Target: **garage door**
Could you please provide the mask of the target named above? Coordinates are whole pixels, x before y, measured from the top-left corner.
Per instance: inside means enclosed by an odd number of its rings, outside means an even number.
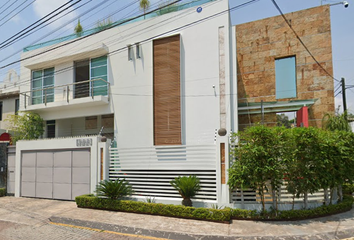
[[[22,152],[21,165],[21,196],[27,197],[48,198],[53,199],[74,200],[76,196],[90,193],[90,149],[73,149],[75,150],[55,151],[42,151],[36,152],[32,151]]]

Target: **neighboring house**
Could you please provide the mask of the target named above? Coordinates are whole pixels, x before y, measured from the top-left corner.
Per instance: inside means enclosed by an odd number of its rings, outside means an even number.
[[[228,153],[230,133],[238,131],[238,123],[243,124],[243,115],[238,115],[237,104],[245,102],[245,94],[252,96],[252,102],[276,101],[275,78],[258,78],[252,82],[247,82],[245,77],[257,76],[266,70],[275,73],[274,59],[295,56],[299,64],[305,61],[310,64],[308,68],[296,70],[299,82],[302,73],[314,92],[311,96],[300,98],[306,100],[300,104],[325,104],[315,90],[325,88],[328,95],[328,108],[314,111],[316,116],[331,110],[330,105],[333,100],[333,81],[320,73],[294,38],[289,44],[284,31],[290,31],[277,17],[268,19],[270,27],[276,24],[281,25],[278,42],[270,45],[275,39],[264,39],[268,45],[260,45],[260,35],[273,29],[262,24],[249,23],[248,27],[232,26],[229,15],[229,5],[227,0],[200,0],[180,6],[177,11],[159,16],[147,15],[145,19],[135,19],[120,26],[86,37],[94,29],[82,34],[81,40],[74,35],[33,46],[27,47],[22,55],[21,68],[21,82],[31,81],[21,87],[20,109],[36,112],[46,121],[46,138],[57,138],[37,141],[21,141],[17,143],[15,196],[73,199],[76,194],[92,192],[100,179],[123,177],[132,184],[135,192],[134,197],[141,199],[151,195],[161,202],[180,202],[179,194],[168,183],[175,177],[185,175],[197,175],[201,180],[201,190],[196,197],[197,204],[214,203],[229,204],[231,195],[227,184],[229,161]],[[101,133],[114,141],[108,158],[100,137],[78,137]],[[272,63],[257,70],[265,61],[251,60],[263,47],[270,50],[261,54]],[[331,52],[325,51],[315,56],[331,65]],[[328,11],[328,7],[318,7],[318,17],[322,18],[321,13]],[[304,10],[293,22],[308,14],[310,10]],[[323,86],[322,78],[331,83],[332,87]],[[327,33],[328,29],[320,25],[316,28]],[[291,45],[298,46],[298,50],[291,53]],[[267,99],[254,96],[273,95]],[[257,89],[269,89],[269,93]],[[241,41],[241,34],[245,39]]]
[[[334,113],[334,81],[330,75],[333,75],[330,15],[330,9],[329,5],[322,6],[291,13],[285,15],[295,31],[302,40],[318,62],[322,65],[323,69],[313,59],[281,16],[274,17],[238,25],[236,26],[238,85],[239,125],[240,129],[262,121],[262,99],[263,101],[263,122],[270,127],[277,124],[276,113],[289,112],[297,112],[297,122],[298,126],[304,125],[321,127],[323,117],[325,113]]]
[[[9,126],[10,123],[5,120],[10,116],[18,112],[19,108],[19,84],[18,86],[19,77],[16,72],[17,71],[11,70],[9,70],[2,82],[0,84],[0,135],[6,132],[8,132]],[[0,140],[1,142],[1,138],[0,136]]]

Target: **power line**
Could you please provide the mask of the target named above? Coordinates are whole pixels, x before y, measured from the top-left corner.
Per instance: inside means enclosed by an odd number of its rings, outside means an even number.
[[[3,4],[0,8],[1,9],[8,3],[12,0],[8,0],[5,4]]]
[[[59,10],[70,3],[71,2],[75,0],[71,0],[69,1],[57,8],[53,11],[43,17],[20,31],[4,41],[0,43],[0,49],[4,49],[3,48],[8,46],[19,38],[30,32],[56,16],[64,11],[80,2],[82,0],[79,0],[68,7],[59,12],[50,18],[44,21],[43,20]],[[38,23],[40,23],[36,26],[34,26]],[[9,42],[7,41],[12,40]]]
[[[278,5],[275,0],[272,0],[272,1],[274,5],[277,9],[287,24],[293,32],[294,33],[296,37],[303,46],[305,49],[321,69],[325,71],[325,73],[329,76],[334,80],[338,82],[340,82],[341,81],[337,79],[332,76],[318,61],[310,51],[308,48],[296,32]]]
[[[214,14],[187,24],[168,31],[162,33],[145,39],[139,42],[141,43],[145,43],[151,40],[159,37],[182,29],[187,28],[200,23],[211,19],[231,11],[233,11],[239,8],[241,8],[253,3],[254,3],[260,0],[251,0],[247,2],[234,7]],[[59,48],[63,46],[65,46],[82,39],[89,37],[98,33],[99,32],[97,32],[75,40],[61,45],[56,47],[31,56],[27,58],[23,59],[1,67],[2,68],[6,67],[15,63],[20,62],[45,53]],[[128,48],[126,46],[112,51],[107,54],[110,55],[116,54]],[[107,30],[125,23],[140,17],[144,15],[144,14],[143,14],[136,17],[120,23],[104,30],[103,31]],[[73,69],[73,67],[68,67],[68,68],[55,71],[55,74]],[[164,7],[156,9],[145,14],[149,14]],[[26,82],[28,82],[32,80],[30,78],[29,80],[23,81],[22,85]],[[173,4],[180,1],[175,1],[177,2],[170,3]]]
[[[13,62],[8,64],[4,66],[1,66],[0,69],[10,66],[16,63],[22,62],[22,61],[30,59],[34,57],[39,56],[43,54],[60,48],[71,44],[82,40],[97,34],[115,27],[119,26],[136,19],[143,16],[147,14],[149,14],[160,9],[156,9],[156,10],[151,11],[144,14],[138,15],[138,16],[131,19],[125,20],[117,24],[112,24],[112,26],[110,26],[100,31],[95,32],[79,38],[77,38],[69,42],[61,44],[61,45],[48,49],[44,51],[30,56]],[[174,4],[181,1],[182,0],[178,0],[166,5],[166,6]],[[256,0],[251,0],[254,1],[258,1]]]
[[[13,3],[1,12],[0,11],[0,15],[3,13],[13,5],[19,0],[16,0],[12,2]],[[3,6],[7,4],[5,2],[5,4]],[[8,2],[10,2],[9,0]]]
[[[37,0],[34,0],[28,4],[23,8],[15,14],[8,19],[3,23],[0,25],[0,27],[2,26],[10,20],[19,13],[21,12]],[[7,16],[16,10],[16,8],[4,17],[1,19],[0,18],[0,22],[2,20]],[[18,7],[22,5],[29,0],[25,0],[25,2],[24,2],[18,6]]]

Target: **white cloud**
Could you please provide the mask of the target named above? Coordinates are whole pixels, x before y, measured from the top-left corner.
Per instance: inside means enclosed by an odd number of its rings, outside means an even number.
[[[48,14],[67,2],[67,0],[57,0],[53,1],[43,0],[37,0],[33,5],[34,11],[37,16],[41,18]],[[58,20],[49,25],[50,27],[54,29],[59,27],[66,23],[69,20],[76,17],[77,15],[76,11],[74,11],[69,14]],[[70,25],[66,25],[62,28],[70,29],[74,30],[74,24]],[[59,15],[57,17],[61,16],[69,11],[73,10],[73,7],[71,7]],[[69,4],[64,7],[65,8],[70,5]],[[62,10],[61,8],[59,11]]]
[[[21,17],[18,15],[14,15],[16,16],[12,17],[10,21],[17,24],[23,22]]]

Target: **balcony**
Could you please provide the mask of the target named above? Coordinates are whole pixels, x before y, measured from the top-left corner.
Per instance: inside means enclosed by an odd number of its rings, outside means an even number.
[[[20,93],[21,97],[21,101],[20,110],[25,111],[34,111],[38,112],[45,111],[55,111],[64,109],[75,108],[90,107],[109,104],[110,88],[110,83],[103,79],[97,77],[97,79],[82,81],[65,85],[47,87]]]

